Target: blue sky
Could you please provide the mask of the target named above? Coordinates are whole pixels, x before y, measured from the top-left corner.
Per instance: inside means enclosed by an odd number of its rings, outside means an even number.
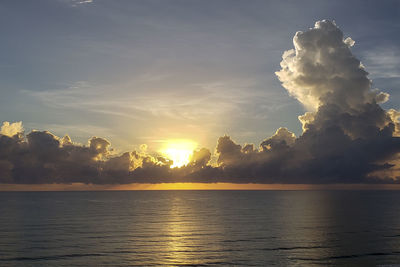
[[[74,141],[85,143],[90,136],[106,137],[117,149],[127,151],[145,143],[154,149],[166,139],[191,139],[206,147],[214,147],[219,136],[227,134],[240,143],[248,142],[257,144],[283,126],[300,135],[302,126],[296,117],[304,113],[304,108],[286,92],[274,74],[278,70],[283,51],[293,48],[292,39],[296,31],[309,29],[319,19],[334,19],[346,36],[352,36],[356,43],[352,50],[365,66],[375,87],[390,94],[392,98],[382,107],[400,109],[400,65],[400,1],[170,1],[166,0],[124,1],[96,0],[86,2],[61,0],[43,1],[1,1],[0,6],[0,26],[2,37],[0,44],[0,121],[22,121],[26,130],[48,130],[60,136],[68,133]]]

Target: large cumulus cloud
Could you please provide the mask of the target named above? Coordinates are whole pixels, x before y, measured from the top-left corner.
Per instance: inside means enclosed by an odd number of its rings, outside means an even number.
[[[354,57],[350,48],[355,44],[351,38],[344,38],[342,31],[331,21],[317,21],[314,28],[304,32],[297,32],[293,39],[294,49],[284,52],[281,64],[282,69],[276,73],[284,88],[306,108],[307,112],[298,118],[303,125],[303,134],[297,139],[285,129],[279,129],[274,136],[263,141],[259,150],[253,153],[244,153],[233,141],[221,140],[220,145],[229,144],[236,151],[227,156],[221,148],[220,160],[226,171],[230,171],[243,178],[249,177],[259,182],[310,183],[396,182],[397,178],[391,170],[396,169],[396,163],[400,147],[400,140],[398,136],[398,122],[399,112],[394,110],[384,111],[379,104],[387,100],[390,95],[371,88],[371,82],[364,67],[358,59]],[[242,162],[249,162],[244,166],[240,166]]]
[[[21,123],[3,123],[0,132],[0,183],[69,183],[76,182],[102,184],[143,182],[149,183],[170,182],[224,182],[247,183],[391,183],[399,181],[400,126],[399,122],[400,112],[394,110],[384,111],[379,104],[388,100],[389,95],[371,87],[372,83],[364,66],[352,53],[351,48],[355,42],[349,37],[345,38],[341,30],[332,21],[317,21],[314,27],[304,32],[297,32],[293,39],[294,48],[283,53],[281,68],[276,74],[285,89],[304,106],[306,112],[298,118],[303,127],[303,133],[298,137],[285,128],[279,128],[274,135],[262,141],[258,147],[251,144],[239,145],[226,135],[219,138],[215,151],[217,156],[216,163],[211,166],[212,151],[205,148],[194,151],[189,164],[180,168],[171,168],[172,161],[164,156],[140,151],[134,151],[116,155],[112,151],[110,142],[103,138],[94,137],[89,140],[87,145],[75,144],[68,135],[60,138],[46,131],[33,131],[25,135]]]

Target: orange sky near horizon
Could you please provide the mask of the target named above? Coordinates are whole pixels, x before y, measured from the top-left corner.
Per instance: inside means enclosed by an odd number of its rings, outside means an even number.
[[[7,191],[99,191],[150,190],[400,190],[400,184],[331,184],[327,185],[321,184],[245,184],[223,183],[171,183],[149,184],[140,184],[140,183],[120,185],[98,185],[88,184],[75,183],[71,184],[4,184],[0,185],[0,191],[4,192]]]

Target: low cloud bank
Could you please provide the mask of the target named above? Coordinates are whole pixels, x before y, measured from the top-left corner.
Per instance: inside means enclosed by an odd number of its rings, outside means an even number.
[[[203,148],[194,152],[188,165],[180,168],[170,168],[173,162],[164,156],[137,151],[127,152],[117,156],[112,153],[110,142],[103,138],[92,137],[85,146],[73,143],[68,135],[60,138],[46,131],[33,131],[25,135],[21,122],[13,123],[4,122],[0,132],[0,183],[16,184],[69,183],[108,184],[186,182],[271,183],[314,183],[319,184],[342,183],[397,183],[399,179],[400,125],[398,121],[400,112],[393,110],[385,111],[378,105],[388,100],[389,95],[371,87],[371,82],[364,67],[351,51],[354,42],[350,37],[344,38],[342,31],[332,22],[324,20],[316,22],[315,27],[304,32],[297,32],[293,39],[294,49],[284,52],[282,57],[281,68],[276,74],[285,89],[304,106],[307,112],[298,117],[303,126],[303,133],[298,138],[286,128],[279,128],[274,135],[266,139],[257,147],[251,144],[242,146],[236,143],[228,136],[219,137],[216,148],[217,166],[209,165],[212,153],[209,149]]]

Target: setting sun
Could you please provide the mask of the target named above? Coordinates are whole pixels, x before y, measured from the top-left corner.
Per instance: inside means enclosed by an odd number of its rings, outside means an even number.
[[[171,168],[177,167],[181,167],[188,164],[190,162],[190,158],[194,150],[196,149],[197,145],[195,142],[188,140],[170,140],[172,141],[168,141],[164,147],[160,152],[168,158],[172,160],[174,162],[171,166]]]

